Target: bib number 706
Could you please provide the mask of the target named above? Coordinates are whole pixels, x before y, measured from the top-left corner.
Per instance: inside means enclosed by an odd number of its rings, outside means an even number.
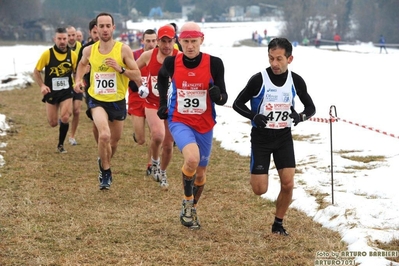
[[[96,80],[97,86],[97,88],[113,88],[115,84],[114,85],[114,80],[112,79],[106,80],[108,79],[98,79],[100,80]]]

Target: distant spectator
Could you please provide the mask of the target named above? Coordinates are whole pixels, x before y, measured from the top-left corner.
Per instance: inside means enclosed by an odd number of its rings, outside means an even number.
[[[257,39],[258,43],[258,46],[261,46],[262,45],[262,41],[263,39],[261,35],[259,33],[258,36],[258,41]]]
[[[339,34],[337,32],[334,36],[334,40],[338,51],[340,50],[339,47],[339,43],[341,40],[341,38]]]
[[[258,42],[258,39],[259,35],[257,31],[256,30],[253,34],[253,40],[254,42]]]
[[[84,36],[83,37],[83,32],[80,30],[76,30],[76,40],[80,42],[82,45],[82,47],[85,43]]]
[[[310,41],[309,40],[307,37],[304,37],[303,41],[302,39],[302,45],[307,46],[308,46]]]
[[[387,54],[388,54],[385,44],[386,43],[385,40],[384,36],[381,34],[379,40],[380,48],[380,52],[381,54],[383,49],[384,49],[386,53]]]
[[[319,48],[321,43],[321,33],[319,32],[317,32],[316,37],[315,44],[316,48]]]

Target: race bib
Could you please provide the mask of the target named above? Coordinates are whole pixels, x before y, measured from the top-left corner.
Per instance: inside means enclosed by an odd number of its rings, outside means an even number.
[[[95,94],[106,95],[112,94],[116,94],[117,93],[116,74],[115,72],[95,72],[94,75],[94,90]]]
[[[151,76],[150,79],[151,77],[151,90],[153,94],[157,97],[159,97],[159,92],[157,86],[157,78],[159,77],[155,76]]]
[[[67,77],[60,77],[58,78],[52,78],[52,87],[53,91],[58,91],[63,89],[67,89],[70,88],[69,83],[69,78]]]
[[[178,106],[177,110],[179,113],[186,114],[201,114],[205,112],[207,108],[207,101],[206,103],[207,95],[207,90],[191,90],[177,89],[177,98]]]
[[[291,126],[291,118],[289,117],[291,104],[290,103],[282,102],[275,102],[271,103],[267,103],[264,107],[261,113],[264,115],[269,119],[265,128],[280,129]]]
[[[148,81],[146,76],[141,76],[142,85],[148,87]]]

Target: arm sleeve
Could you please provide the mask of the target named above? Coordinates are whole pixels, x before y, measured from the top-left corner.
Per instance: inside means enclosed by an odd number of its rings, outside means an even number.
[[[244,88],[239,94],[233,104],[233,109],[241,115],[251,120],[252,120],[256,113],[252,112],[248,107],[246,103],[251,100],[251,98],[258,94],[261,88],[263,81],[262,77],[260,72],[251,77],[248,82],[246,86]]]
[[[169,77],[172,77],[174,73],[174,68],[175,56],[170,56],[165,58],[164,62],[158,73],[158,77],[157,84],[159,93],[160,105],[166,105],[167,101],[167,93],[169,86]]]
[[[210,61],[211,73],[214,80],[214,85],[218,86],[220,90],[221,94],[221,100],[217,102],[214,102],[218,105],[223,105],[227,102],[228,98],[228,95],[226,89],[224,77],[224,73],[225,71],[223,62],[220,58],[212,56],[211,55]]]

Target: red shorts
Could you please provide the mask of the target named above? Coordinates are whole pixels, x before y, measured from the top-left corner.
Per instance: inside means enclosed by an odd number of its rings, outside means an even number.
[[[151,101],[151,102],[146,99],[144,105],[145,108],[154,109],[158,110],[159,106],[159,100],[156,102]]]
[[[140,98],[138,94],[138,92],[133,92],[130,90],[129,89],[128,104],[128,114],[140,117],[145,117],[145,99]]]

